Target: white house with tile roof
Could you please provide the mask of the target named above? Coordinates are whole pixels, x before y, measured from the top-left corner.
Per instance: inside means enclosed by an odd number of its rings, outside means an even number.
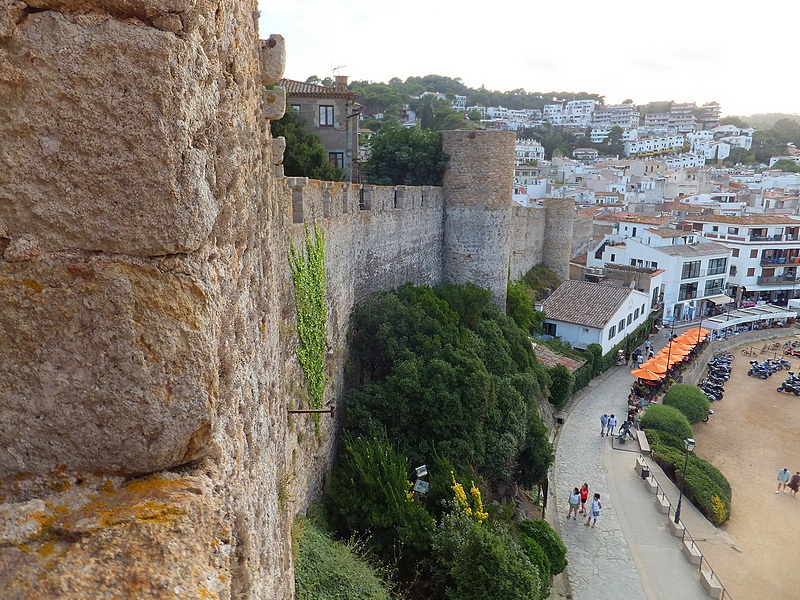
[[[569,280],[563,283],[542,303],[541,308],[545,313],[545,333],[568,342],[574,347],[584,349],[590,344],[595,343],[602,346],[604,355],[647,319],[650,303],[648,294],[626,287]]]

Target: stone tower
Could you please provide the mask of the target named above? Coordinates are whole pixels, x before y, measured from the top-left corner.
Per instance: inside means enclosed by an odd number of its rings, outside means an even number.
[[[512,131],[445,131],[443,135],[443,147],[449,158],[443,181],[445,205],[443,247],[443,278],[445,282],[455,284],[473,283],[491,289],[493,301],[504,311],[510,251],[508,240],[513,202],[512,195],[514,165],[515,135]]]
[[[546,198],[542,201],[545,208],[545,222],[544,241],[542,251],[542,262],[550,269],[555,272],[564,280],[569,279],[569,264],[571,251],[574,220],[575,202],[570,198]]]

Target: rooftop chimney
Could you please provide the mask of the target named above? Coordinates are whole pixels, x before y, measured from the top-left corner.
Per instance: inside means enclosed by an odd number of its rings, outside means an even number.
[[[348,76],[335,75],[335,90],[338,92],[343,92],[347,91],[348,80]]]

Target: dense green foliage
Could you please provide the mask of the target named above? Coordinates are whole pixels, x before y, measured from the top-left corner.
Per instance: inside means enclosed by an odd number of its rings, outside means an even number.
[[[301,518],[295,525],[296,552],[294,557],[295,579],[295,599],[300,600],[340,600],[344,598],[351,600],[392,600],[393,596],[373,568],[358,555],[349,545],[335,541],[317,524],[311,520]]]
[[[489,291],[473,286],[440,286],[434,289],[407,284],[391,292],[379,293],[355,310],[352,334],[355,360],[362,384],[347,395],[347,426],[355,435],[370,436],[385,430],[412,462],[425,463],[438,454],[450,460],[458,468],[472,466],[487,477],[511,477],[528,488],[542,479],[553,457],[546,430],[538,416],[537,403],[547,392],[549,377],[536,359],[526,333],[491,303]]]
[[[676,408],[684,414],[692,425],[702,421],[708,416],[710,408],[710,402],[708,398],[700,389],[695,386],[681,383],[673,385],[664,397],[663,402],[664,405]]]
[[[644,413],[641,420],[641,425],[643,429],[654,429],[672,434],[682,439],[691,438],[693,434],[692,427],[685,415],[676,408],[671,406],[657,405],[652,405]]]
[[[549,400],[558,411],[565,406],[572,394],[575,381],[574,377],[564,365],[559,364],[547,370],[551,380],[550,395]]]
[[[439,586],[444,587],[444,594],[436,596],[462,600],[485,600],[489,598],[501,598],[511,600],[541,600],[546,598],[546,586],[542,583],[544,578],[535,564],[531,562],[519,544],[505,531],[473,521],[462,512],[455,510],[443,518],[437,529],[434,548],[440,566],[435,579]]]
[[[346,397],[346,419],[340,451],[332,471],[325,505],[329,524],[341,539],[355,539],[394,574],[398,587],[408,595],[431,600],[500,598],[542,600],[547,596],[551,574],[563,570],[563,545],[551,530],[532,524],[519,541],[513,520],[513,505],[483,504],[496,480],[530,487],[541,480],[554,457],[546,428],[538,416],[538,403],[548,391],[551,380],[535,356],[528,335],[490,301],[490,292],[475,285],[423,287],[407,284],[391,291],[378,293],[355,310],[351,335],[352,351],[351,390]],[[424,497],[412,492],[413,468],[426,463],[430,488]]]
[[[374,553],[387,563],[395,562],[404,567],[419,560],[428,552],[434,525],[433,518],[421,503],[410,496],[411,484],[408,477],[409,467],[407,461],[384,436],[363,438],[345,437],[344,447],[333,470],[327,502],[330,524],[341,537],[346,538],[355,533],[369,536],[367,544]]]
[[[685,482],[684,493],[701,511],[709,520],[718,525],[723,523],[730,517],[731,503],[731,491],[730,484],[720,471],[704,460],[692,453],[689,458]],[[664,437],[664,433],[647,430],[646,434],[651,447],[653,457],[669,477],[679,485],[683,476],[683,470],[686,458],[684,447],[682,441],[679,448],[675,447],[675,438]],[[658,443],[665,441],[669,444]]]
[[[307,381],[310,408],[318,409],[322,408],[325,384],[324,375],[324,364],[327,345],[326,331],[327,311],[325,296],[325,256],[324,231],[315,224],[313,238],[307,225],[305,232],[305,253],[298,252],[293,243],[290,247],[289,260],[293,276],[298,332],[301,343],[297,351],[299,361]]]
[[[327,150],[322,144],[318,135],[307,127],[299,112],[288,107],[285,114],[280,120],[271,122],[272,135],[276,137],[283,136],[286,140],[286,147],[283,159],[284,174],[288,176],[307,177],[320,180],[342,181],[345,173],[343,169],[337,168],[330,164]]]
[[[550,574],[554,575],[562,572],[567,567],[566,548],[559,536],[545,520],[526,520],[521,523],[518,528],[520,540],[524,548],[532,541],[539,545],[544,551],[547,557]]]
[[[522,281],[530,287],[534,294],[537,300],[542,299],[546,291],[554,291],[564,281],[560,276],[543,264],[540,263],[531,268],[522,278]]]
[[[793,161],[788,159],[782,159],[777,161],[769,168],[774,169],[779,169],[784,172],[800,173],[800,166]]]
[[[441,186],[447,156],[442,150],[441,134],[416,127],[405,127],[395,124],[388,124],[383,126],[379,132],[371,138],[371,151],[370,156],[364,167],[364,172],[370,183],[378,185],[410,185],[414,186],[427,185]]]
[[[545,316],[543,312],[535,310],[535,293],[524,281],[510,281],[507,289],[506,310],[506,314],[513,319],[520,328],[529,333],[542,333]]]

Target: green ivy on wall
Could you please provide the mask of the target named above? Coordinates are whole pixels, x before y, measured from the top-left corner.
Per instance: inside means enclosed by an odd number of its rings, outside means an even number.
[[[327,314],[325,294],[324,231],[314,223],[313,237],[307,225],[305,232],[305,251],[304,255],[297,251],[293,243],[290,247],[289,260],[293,276],[297,314],[298,332],[301,344],[297,354],[307,381],[310,407],[314,409],[322,409],[325,383],[324,378],[324,363],[327,346],[326,329]]]

